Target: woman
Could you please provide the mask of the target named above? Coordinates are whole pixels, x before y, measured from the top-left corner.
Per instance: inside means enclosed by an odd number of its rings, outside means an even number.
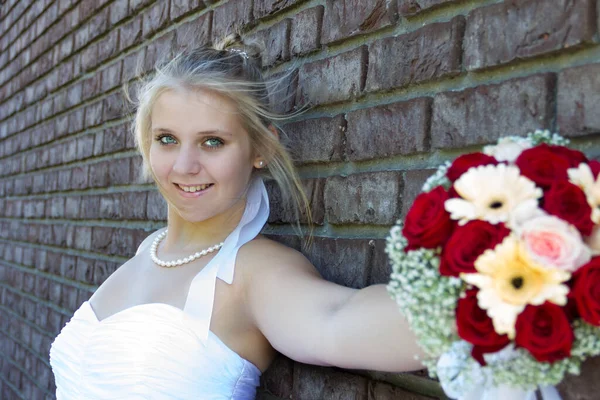
[[[269,213],[268,199],[259,171],[267,167],[284,194],[289,192],[299,208],[308,208],[297,175],[272,123],[277,117],[268,111],[268,93],[255,58],[229,38],[216,48],[191,51],[174,58],[141,88],[135,123],[135,136],[147,169],[168,205],[168,225],[144,239],[135,256],[115,271],[77,311],[52,344],[49,358],[55,375],[58,399],[254,399],[261,373],[266,370],[278,351],[297,361],[318,365],[393,371],[403,371],[421,368],[415,339],[382,284],[356,290],[326,282],[300,253],[259,235]]]

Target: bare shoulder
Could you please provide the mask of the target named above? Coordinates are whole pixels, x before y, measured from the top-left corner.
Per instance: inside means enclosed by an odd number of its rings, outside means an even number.
[[[275,275],[285,274],[288,276],[297,274],[302,275],[308,274],[320,277],[320,275],[311,263],[301,252],[277,242],[261,236],[255,239],[242,246],[238,254],[237,264],[241,266],[240,270],[244,276],[245,280],[253,280],[257,277],[263,279]]]

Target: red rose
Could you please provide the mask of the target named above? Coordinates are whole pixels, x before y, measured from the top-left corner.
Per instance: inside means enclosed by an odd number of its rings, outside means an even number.
[[[510,341],[507,335],[500,335],[494,330],[492,321],[485,311],[478,306],[476,297],[478,290],[470,290],[466,292],[466,297],[459,300],[457,305],[456,316],[458,335],[466,341],[473,344],[472,355],[481,365],[486,365],[483,355],[485,353],[490,353],[498,351],[505,347]]]
[[[444,206],[445,201],[449,198],[446,191],[443,187],[439,186],[429,192],[419,194],[415,200],[413,205],[407,214],[404,227],[402,231],[408,242],[407,250],[411,250],[419,248],[435,248],[444,244],[450,235],[454,224]]]
[[[588,164],[591,170],[594,177],[595,179],[600,173],[600,162],[593,160],[595,161],[590,161]]]
[[[449,180],[453,182],[455,181],[464,173],[470,168],[485,165],[497,165],[498,161],[493,157],[480,152],[475,152],[477,153],[472,153],[463,155],[457,158],[448,169],[446,175]]]
[[[461,272],[470,273],[476,273],[474,265],[475,260],[487,249],[492,249],[510,234],[510,230],[505,227],[503,223],[493,225],[487,222],[479,220],[473,220],[462,226],[457,227],[453,232],[441,253],[440,274],[447,276],[453,276],[458,277]]]
[[[595,257],[588,263],[578,269],[573,275],[573,285],[570,294],[576,305],[578,313],[584,321],[595,326],[600,326],[600,257]]]
[[[567,169],[576,167],[582,162],[586,162],[587,160],[584,154],[578,151],[569,149],[563,146],[558,146],[545,144],[541,144],[536,147],[524,150],[519,156],[515,162],[522,175],[528,178],[545,191],[557,180],[568,180]]]
[[[584,153],[577,150],[574,150],[564,146],[554,145],[548,145],[555,153],[560,155],[564,158],[569,162],[570,168],[578,168],[579,164],[588,162],[588,160]]]
[[[522,313],[517,318],[515,327],[516,331],[515,341],[516,345],[527,349],[537,361],[544,362],[553,362],[570,356],[571,349],[574,338],[572,330],[567,317],[562,307],[546,301],[545,303],[539,306],[534,306],[528,305]]]
[[[567,181],[556,181],[550,187],[548,191],[544,194],[543,207],[548,213],[556,216],[572,224],[585,236],[590,236],[594,225],[591,219],[591,208],[587,202],[585,194],[579,187]]]

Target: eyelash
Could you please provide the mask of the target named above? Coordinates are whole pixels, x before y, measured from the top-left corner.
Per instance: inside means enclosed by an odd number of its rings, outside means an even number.
[[[207,141],[214,140],[218,141],[218,144],[213,146],[208,146],[208,148],[213,149],[219,148],[220,147],[224,145],[224,141],[220,138],[216,137],[209,137],[202,143],[206,143]],[[166,137],[175,140],[172,135],[166,134],[161,134],[156,137],[156,141],[158,141],[161,146],[167,146],[171,144],[173,143],[165,143],[161,140]]]

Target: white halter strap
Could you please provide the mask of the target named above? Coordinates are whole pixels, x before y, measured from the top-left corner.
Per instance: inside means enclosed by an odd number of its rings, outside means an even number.
[[[269,216],[269,206],[268,195],[262,179],[257,178],[252,181],[248,191],[245,211],[238,225],[225,240],[223,246],[218,253],[192,280],[184,308],[184,314],[190,323],[195,324],[195,330],[200,336],[201,341],[205,344],[208,337],[214,302],[216,277],[229,284],[233,283],[237,253],[241,246],[255,238],[261,231]]]

